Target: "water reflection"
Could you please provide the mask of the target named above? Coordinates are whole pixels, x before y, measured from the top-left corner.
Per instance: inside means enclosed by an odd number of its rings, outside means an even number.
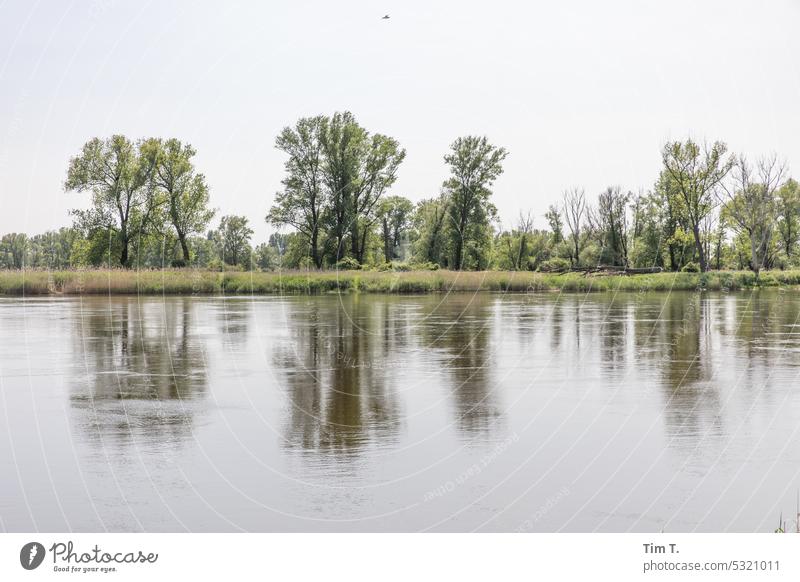
[[[713,342],[709,298],[697,293],[678,295],[665,303],[657,324],[664,343],[660,363],[663,380],[662,387],[667,426],[671,435],[703,434],[709,430],[709,424],[717,426],[721,419],[714,411],[719,409],[719,393],[716,386],[712,381],[714,373],[713,361],[708,352],[709,344]]]
[[[517,529],[527,518],[538,531],[657,529],[674,518],[671,529],[764,530],[760,523],[796,476],[797,433],[800,301],[794,294],[762,293],[697,293],[477,295],[207,298],[95,297],[0,307],[0,366],[11,441],[0,442],[0,469],[20,472],[20,483],[41,485],[43,460],[76,502],[64,504],[70,523],[57,522],[35,487],[29,487],[40,528],[98,530],[108,523],[115,530],[339,529],[416,530],[439,524],[445,530]],[[14,507],[27,507],[21,492],[10,482],[0,483],[0,498],[13,499]],[[29,527],[23,510],[15,512],[3,506],[9,529]],[[693,521],[721,497],[720,512],[701,525]],[[571,492],[542,514],[542,508],[565,487]],[[96,504],[99,522],[85,518]],[[514,446],[496,447],[512,434]]]
[[[288,389],[290,409],[286,432],[289,445],[322,452],[355,452],[371,443],[385,446],[395,441],[401,424],[400,404],[396,387],[388,384],[386,369],[391,363],[391,354],[403,336],[386,335],[386,329],[392,329],[390,311],[386,309],[375,310],[370,302],[363,302],[357,298],[341,304],[337,302],[312,302],[303,309],[292,309],[287,316],[290,341],[279,348],[274,356],[276,367],[283,372]]]
[[[219,327],[223,338],[227,345],[234,350],[236,350],[244,347],[247,341],[248,336],[249,324],[251,317],[251,301],[245,298],[229,298],[220,302],[216,307],[216,314]]]
[[[482,296],[472,297],[453,297],[437,307],[435,313],[444,320],[439,330],[425,326],[419,327],[425,347],[438,349],[446,354],[445,369],[453,377],[448,389],[456,424],[463,436],[469,438],[487,433],[495,428],[500,415],[491,378],[493,352],[492,339],[495,325],[493,305]]]
[[[136,432],[184,434],[189,431],[194,413],[191,401],[203,397],[207,389],[206,355],[203,344],[193,332],[194,307],[190,298],[177,299],[164,302],[131,298],[109,298],[102,302],[90,301],[76,312],[74,340],[75,359],[82,364],[82,372],[74,377],[71,401],[76,409],[90,412],[88,426],[96,430],[112,431],[121,437]]]

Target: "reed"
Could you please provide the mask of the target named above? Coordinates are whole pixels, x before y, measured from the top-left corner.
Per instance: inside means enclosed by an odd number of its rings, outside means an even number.
[[[800,287],[800,270],[764,272],[758,281],[751,272],[727,271],[704,273],[663,273],[623,276],[619,275],[589,276],[578,273],[563,274],[501,271],[461,272],[441,270],[435,271],[292,271],[270,272],[224,272],[188,269],[176,270],[84,270],[50,271],[40,270],[0,271],[0,295],[149,294],[282,294],[367,293],[428,293],[488,291],[493,292],[541,292],[552,291],[581,292],[709,290],[735,290],[777,286]]]

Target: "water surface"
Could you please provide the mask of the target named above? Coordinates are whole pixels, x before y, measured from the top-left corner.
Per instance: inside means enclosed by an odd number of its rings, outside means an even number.
[[[9,531],[675,531],[772,531],[781,515],[793,515],[800,481],[800,294],[761,291],[733,294],[711,293],[475,295],[214,298],[210,297],[90,297],[0,300],[0,530]]]

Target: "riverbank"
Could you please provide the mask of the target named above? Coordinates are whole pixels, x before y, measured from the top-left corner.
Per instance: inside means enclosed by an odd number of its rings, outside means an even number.
[[[190,269],[134,271],[119,270],[29,271],[0,271],[0,295],[159,294],[315,294],[337,292],[394,293],[426,293],[490,291],[523,292],[564,291],[570,292],[708,290],[734,290],[758,287],[800,286],[800,270],[763,272],[758,283],[752,272],[665,273],[624,276],[588,276],[578,273],[553,274],[549,273],[495,271],[474,272],[434,271],[389,272],[361,271],[220,272]]]

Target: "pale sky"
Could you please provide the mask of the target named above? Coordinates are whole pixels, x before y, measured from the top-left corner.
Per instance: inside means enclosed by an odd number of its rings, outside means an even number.
[[[67,209],[84,204],[87,196],[61,190],[68,161],[90,137],[123,133],[130,137],[173,136],[193,144],[198,151],[196,162],[211,186],[212,205],[224,213],[246,214],[255,226],[257,243],[270,232],[263,219],[281,181],[283,156],[273,146],[277,132],[300,117],[350,109],[368,130],[395,136],[408,151],[393,192],[417,200],[435,195],[447,173],[441,157],[458,135],[484,134],[510,152],[493,197],[505,225],[511,225],[520,209],[532,209],[537,227],[545,226],[543,214],[568,186],[581,185],[593,196],[609,184],[633,190],[651,187],[660,167],[660,146],[669,138],[720,139],[750,156],[777,151],[800,176],[800,0],[747,1],[739,0],[587,0],[539,2],[403,1],[332,1],[265,3],[0,0],[0,232],[21,231],[33,233],[68,224]]]

